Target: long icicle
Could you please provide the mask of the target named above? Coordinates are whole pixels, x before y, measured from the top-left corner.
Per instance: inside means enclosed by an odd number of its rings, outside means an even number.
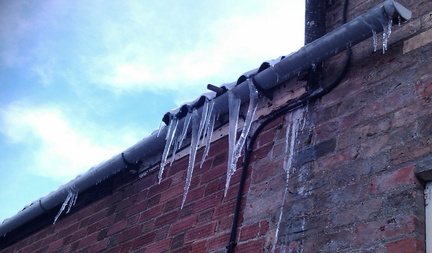
[[[212,137],[214,129],[215,122],[218,115],[216,114],[218,114],[212,107],[212,113],[211,113],[209,122],[208,127],[206,133],[207,133],[206,138],[205,148],[204,151],[200,165],[200,167],[201,169],[203,165],[206,157],[207,157],[210,149]]]
[[[249,88],[250,92],[250,97],[248,110],[242,130],[241,134],[236,144],[234,152],[234,157],[233,162],[236,163],[241,154],[241,152],[245,143],[247,137],[249,133],[255,113],[257,108],[258,102],[258,98],[259,94],[257,90],[250,79],[248,79]]]
[[[55,224],[58,219],[63,211],[64,211],[66,207],[69,203],[70,199],[74,196],[73,195],[72,191],[68,190],[68,194],[59,211],[55,217],[54,220],[53,224]]]
[[[182,209],[186,200],[192,178],[194,167],[197,149],[198,148],[199,136],[199,128],[198,126],[199,122],[199,117],[198,113],[196,109],[193,109],[192,114],[192,135],[190,147],[189,157],[189,161],[187,171],[186,179],[181,207],[181,209]]]
[[[230,137],[230,141],[234,141],[234,146],[232,152],[230,151],[229,157],[226,186],[224,194],[226,196],[229,185],[230,177],[235,173],[237,161],[240,156],[250,130],[252,123],[258,104],[258,100],[259,94],[253,83],[251,79],[248,79],[248,83],[250,94],[249,104],[247,113],[242,130],[241,134],[237,142]],[[230,109],[230,118],[231,116],[231,107]],[[230,120],[230,126],[231,128],[231,118]],[[232,130],[230,128],[230,134]],[[238,121],[238,115],[237,118]],[[230,145],[231,148],[231,142]],[[237,124],[236,127],[237,129]]]
[[[166,163],[167,158],[174,138],[175,133],[177,128],[178,122],[177,118],[173,118],[170,123],[167,134],[165,139],[166,139],[165,147],[163,152],[158,177],[158,182],[159,184],[162,180],[162,177]]]
[[[200,139],[202,137],[203,131],[205,127],[207,120],[208,113],[209,107],[209,101],[210,100],[206,99],[204,104],[202,112],[199,126],[198,139]]]
[[[224,196],[226,196],[229,186],[231,177],[235,173],[235,168],[233,169],[236,165],[232,165],[233,163],[234,153],[236,142],[236,136],[238,123],[239,111],[241,103],[240,97],[232,91],[228,92],[229,112],[229,130],[228,137],[229,145],[228,149],[229,153],[228,155],[227,174],[225,189]]]
[[[273,240],[273,244],[271,250],[272,253],[275,252],[279,232],[279,228],[283,217],[283,209],[286,199],[288,191],[290,175],[291,175],[292,165],[295,147],[298,144],[297,137],[298,132],[303,130],[305,123],[303,110],[302,108],[290,113],[287,117],[288,126],[287,127],[285,139],[285,144],[284,159],[283,168],[286,175],[286,183],[282,200],[281,207],[280,207],[278,220],[276,224],[275,234]]]
[[[187,132],[189,125],[191,121],[192,112],[191,114],[189,111],[185,118],[183,130],[179,140],[178,148],[181,148],[183,142],[186,137]]]

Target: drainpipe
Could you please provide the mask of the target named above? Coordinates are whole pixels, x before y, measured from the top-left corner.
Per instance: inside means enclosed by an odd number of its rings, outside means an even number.
[[[397,21],[399,16],[406,21],[412,16],[410,11],[395,1],[388,0],[380,5],[363,15],[353,20],[330,33],[311,43],[285,58],[275,65],[264,70],[253,77],[255,84],[266,91],[276,87],[302,71],[308,69],[311,65],[322,61],[346,49],[347,46],[356,44],[372,36],[372,29],[377,33],[383,30],[382,24],[386,23],[390,17]],[[63,204],[71,189],[79,194],[126,168],[120,153],[109,160],[97,166],[51,193],[35,201],[14,216],[4,221],[0,226],[0,236],[5,236],[11,231],[28,222],[49,210]],[[158,138],[156,131],[122,153],[130,161],[142,161],[142,168],[147,168],[158,162],[165,145],[165,138],[168,128],[164,128]],[[247,79],[232,89],[240,96],[242,103],[249,100],[249,88]],[[229,91],[215,98],[215,107],[222,114],[228,112],[228,95]],[[199,113],[203,110],[201,106]]]
[[[322,0],[306,0],[305,13],[305,45],[310,43],[326,34],[326,1]],[[315,90],[320,86],[320,82],[322,78],[322,65],[319,61],[315,66],[311,67],[309,71],[307,83],[307,87],[311,90]]]

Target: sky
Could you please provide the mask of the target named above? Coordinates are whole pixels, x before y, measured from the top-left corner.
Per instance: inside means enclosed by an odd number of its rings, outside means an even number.
[[[263,62],[297,50],[304,44],[304,0],[212,0],[119,0],[48,0],[42,1],[20,0],[0,0],[0,222],[14,215],[26,205],[56,189],[92,167],[130,147],[159,127],[163,115],[168,111],[198,97],[205,92],[208,83],[219,86],[236,80],[244,72],[258,67]]]

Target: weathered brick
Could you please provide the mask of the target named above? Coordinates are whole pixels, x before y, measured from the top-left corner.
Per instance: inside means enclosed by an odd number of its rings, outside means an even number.
[[[242,227],[240,231],[240,237],[239,241],[244,241],[250,239],[256,238],[258,236],[260,228],[260,223],[259,222],[246,226]]]
[[[387,243],[386,246],[388,252],[397,253],[401,253],[412,252],[412,253],[416,252],[420,253],[421,252],[425,252],[425,242],[416,238],[412,237],[407,237],[409,238],[404,238],[393,242]]]
[[[410,167],[405,167],[393,172],[386,173],[371,180],[371,194],[377,194],[390,191],[404,186],[408,184],[420,184],[414,173],[414,166],[408,166]]]
[[[357,225],[354,232],[354,237],[355,243],[360,244],[365,244],[384,239],[391,238],[401,235],[405,234],[409,234],[418,231],[418,221],[414,217],[406,216],[400,216],[389,219],[374,221],[362,224]]]

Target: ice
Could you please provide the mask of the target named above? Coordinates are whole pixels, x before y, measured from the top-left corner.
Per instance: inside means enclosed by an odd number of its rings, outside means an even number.
[[[203,131],[207,121],[208,112],[209,108],[209,100],[206,99],[204,104],[201,116],[200,125],[199,123],[198,139],[200,139],[202,137]]]
[[[236,136],[238,123],[239,111],[241,103],[241,98],[234,92],[232,91],[228,93],[229,115],[229,125],[228,140],[229,144],[228,151],[228,155],[227,174],[225,190],[225,196],[229,185],[231,176],[233,175],[236,169],[235,166],[237,165],[233,161],[234,157],[234,153],[236,142]]]
[[[190,113],[188,113],[185,118],[184,123],[184,125],[182,133],[178,142],[179,142],[178,147],[179,148],[181,148],[183,142],[186,137],[187,132],[191,119],[192,114]]]
[[[286,183],[280,207],[278,220],[276,224],[275,234],[274,237],[271,252],[275,252],[280,225],[283,217],[283,210],[286,199],[288,192],[289,182],[291,174],[293,158],[295,149],[299,142],[297,136],[299,131],[303,131],[305,125],[305,121],[304,116],[305,109],[301,108],[287,115],[287,120],[288,124],[286,132],[285,141],[284,161],[283,168],[286,174]],[[306,107],[306,113],[307,111],[307,105]]]
[[[388,45],[388,40],[390,36],[392,31],[392,19],[389,19],[387,23],[388,24],[383,24],[383,55],[387,49]]]
[[[375,30],[372,30],[373,36],[373,44],[374,52],[376,52],[377,48],[377,34]]]
[[[188,192],[192,178],[194,167],[196,155],[198,147],[199,137],[199,129],[198,125],[199,117],[198,113],[196,109],[193,109],[191,118],[192,124],[192,135],[190,147],[189,157],[189,161],[187,171],[186,179],[184,189],[183,197],[181,207],[182,210],[188,194]]]
[[[179,147],[179,143],[180,137],[179,131],[176,130],[176,131],[173,137],[173,147],[171,159],[170,165],[171,167],[175,159],[176,151],[177,151]],[[178,126],[177,124],[177,126],[176,129]]]
[[[166,141],[164,150],[162,156],[159,173],[158,177],[158,181],[159,183],[161,182],[164,169],[169,152],[170,149],[172,145],[176,131],[178,123],[178,122],[177,118],[173,118],[170,123],[168,129],[167,134],[165,139]]]
[[[157,135],[158,138],[160,134],[162,129],[166,126],[162,125],[164,124],[163,120],[160,124]]]
[[[247,113],[242,130],[241,135],[236,143],[236,135],[237,129],[240,104],[241,102],[239,97],[232,92],[229,93],[229,153],[227,175],[225,190],[225,196],[226,196],[230,181],[231,176],[235,173],[237,161],[240,156],[245,143],[249,133],[252,123],[257,108],[258,102],[258,92],[250,79],[248,79],[248,83],[250,94],[250,98],[249,105]]]
[[[203,165],[206,157],[207,157],[209,150],[210,152],[211,139],[213,135],[214,125],[218,116],[218,114],[212,107],[212,114],[211,112],[209,123],[207,127],[207,133],[205,141],[205,147],[202,159],[201,160],[200,168],[202,168]]]
[[[75,205],[78,196],[78,192],[75,190],[69,189],[68,192],[68,194],[59,211],[55,217],[53,224],[55,224],[58,219],[67,206],[68,206],[66,213],[69,213],[71,209],[72,206]]]
[[[214,100],[210,100],[212,101],[209,101],[208,109],[206,113],[206,115],[204,115],[204,111],[203,109],[202,121],[204,116],[205,123],[202,135],[202,143],[204,144],[206,143],[206,139],[205,137],[209,134],[208,132],[209,130],[210,118],[213,112],[214,104],[215,104]]]

